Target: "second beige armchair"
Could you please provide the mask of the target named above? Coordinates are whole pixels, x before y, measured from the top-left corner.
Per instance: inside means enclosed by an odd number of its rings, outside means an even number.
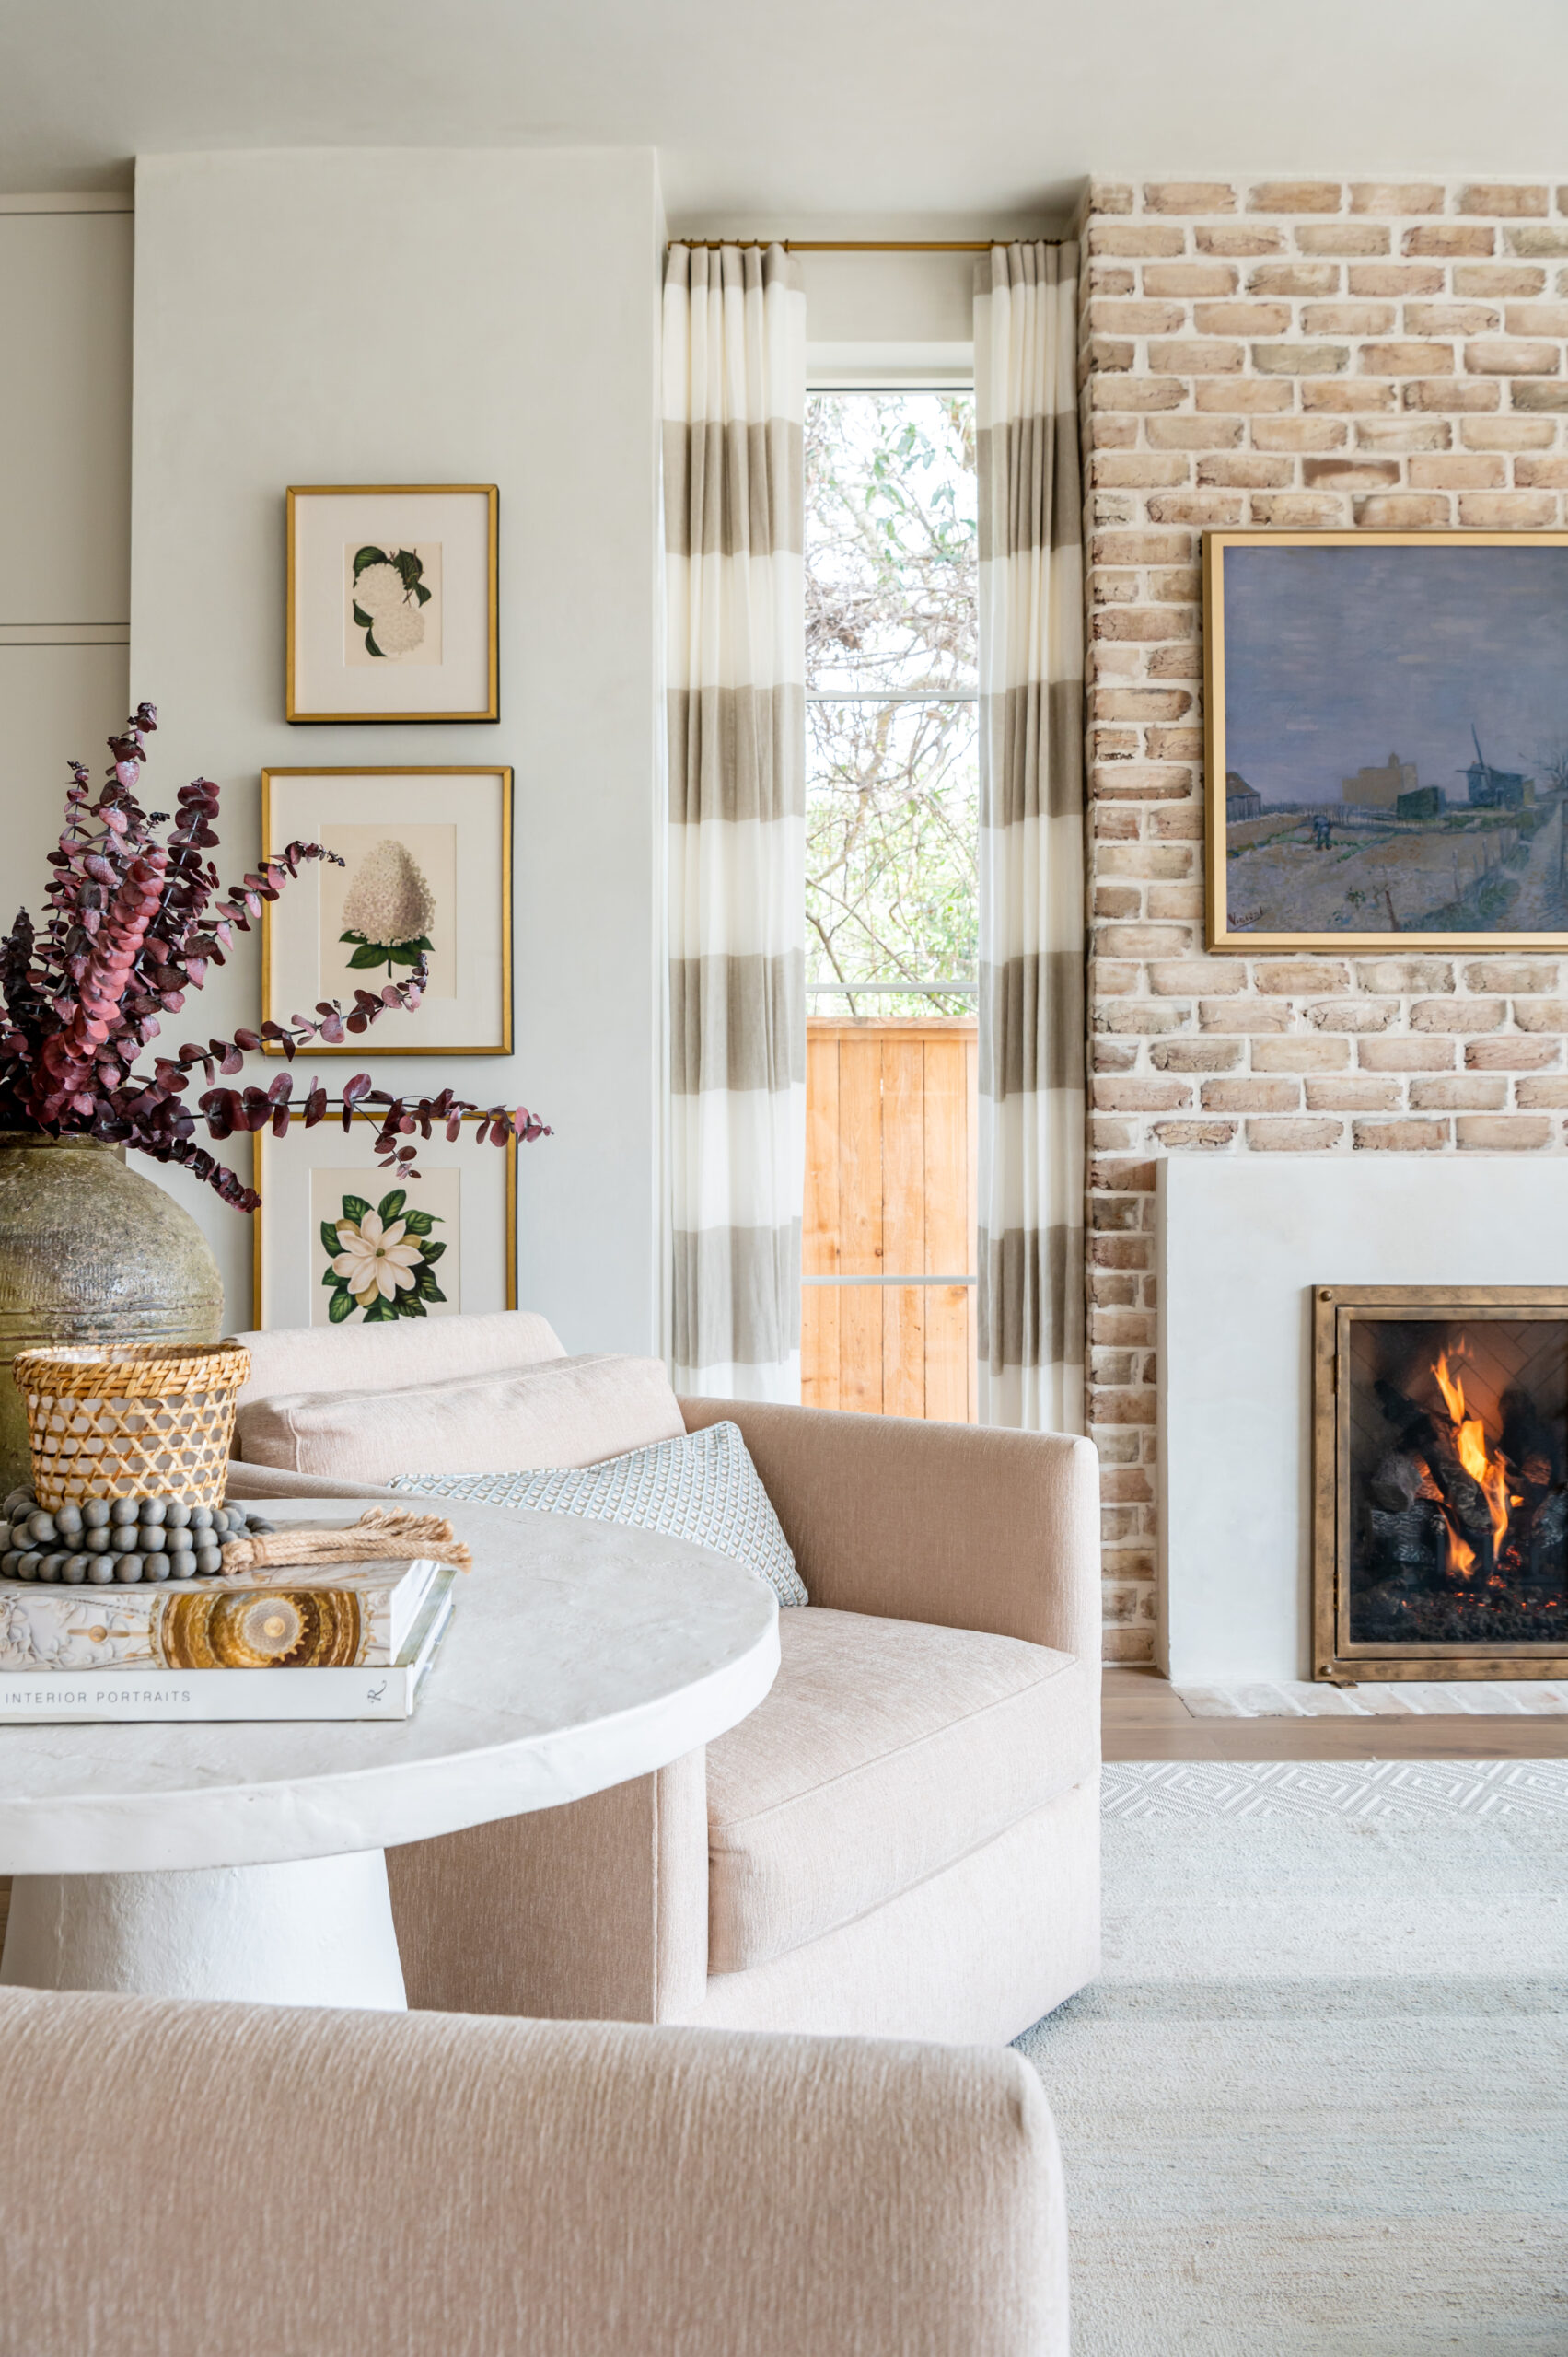
[[[1098,1964],[1098,1618],[1097,1462],[1086,1441],[731,1401],[683,1400],[689,1430],[729,1418],[738,1424],[793,1548],[812,1604],[782,1613],[783,1667],[764,1704],[719,1742],[653,1776],[571,1805],[389,1852],[393,1902],[411,2003],[434,2009],[1002,2043],[1015,2037],[1091,1979]]]

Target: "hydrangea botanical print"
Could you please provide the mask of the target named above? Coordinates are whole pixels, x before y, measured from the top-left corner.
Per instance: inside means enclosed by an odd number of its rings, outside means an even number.
[[[426,1317],[428,1304],[444,1304],[447,1298],[436,1280],[436,1266],[447,1248],[432,1232],[441,1222],[437,1213],[409,1208],[406,1190],[393,1189],[374,1208],[366,1199],[344,1193],[340,1219],[322,1219],[319,1234],[328,1260],[320,1283],[332,1290],[327,1316],[333,1325],[359,1315],[363,1322],[387,1322],[401,1317]]]
[[[395,549],[389,552],[370,544],[358,547],[353,561],[353,621],[364,632],[366,653],[379,658],[407,656],[424,646],[427,622],[423,609],[431,602],[432,591],[424,580],[424,562],[414,549]]]
[[[366,856],[347,888],[343,911],[346,927],[339,938],[353,948],[347,962],[351,970],[385,968],[389,976],[396,967],[412,967],[431,951],[436,903],[430,885],[405,843],[389,837],[379,842]]]

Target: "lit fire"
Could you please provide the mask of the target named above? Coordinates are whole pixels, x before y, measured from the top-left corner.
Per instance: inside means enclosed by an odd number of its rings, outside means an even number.
[[[1493,1527],[1494,1556],[1501,1558],[1507,1531],[1511,1504],[1506,1469],[1502,1458],[1490,1453],[1481,1419],[1470,1414],[1457,1362],[1467,1354],[1467,1344],[1462,1335],[1453,1351],[1454,1364],[1446,1347],[1432,1368],[1456,1431],[1456,1450],[1463,1469],[1483,1490]],[[1450,1531],[1450,1566],[1457,1572],[1466,1572],[1474,1564],[1474,1551],[1457,1531]]]

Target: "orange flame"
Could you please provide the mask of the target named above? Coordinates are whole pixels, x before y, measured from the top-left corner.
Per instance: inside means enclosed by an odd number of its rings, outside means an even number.
[[[1456,1432],[1456,1450],[1465,1471],[1482,1488],[1493,1528],[1495,1553],[1501,1555],[1508,1527],[1510,1506],[1507,1476],[1502,1458],[1490,1455],[1482,1420],[1469,1413],[1461,1376],[1445,1347],[1432,1369]],[[1466,1571],[1474,1563],[1474,1551],[1455,1531],[1451,1538],[1450,1564],[1454,1570]],[[1463,1335],[1452,1353],[1456,1363],[1469,1353]]]

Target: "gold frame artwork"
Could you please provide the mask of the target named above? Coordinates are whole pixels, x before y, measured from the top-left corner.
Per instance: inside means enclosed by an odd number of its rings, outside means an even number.
[[[492,723],[499,720],[498,550],[498,487],[494,485],[459,483],[402,485],[366,484],[288,486],[286,497],[285,720],[294,725],[362,724],[374,726],[443,723]],[[366,498],[458,497],[465,495],[485,498],[487,505],[486,596],[488,608],[486,638],[487,690],[486,707],[452,711],[301,711],[296,707],[296,501],[315,497]]]
[[[1315,1681],[1333,1683],[1557,1678],[1568,1676],[1568,1655],[1549,1654],[1539,1645],[1445,1646],[1352,1640],[1349,1628],[1351,1384],[1345,1372],[1351,1324],[1357,1319],[1407,1320],[1447,1313],[1479,1321],[1491,1318],[1568,1323],[1568,1287],[1349,1286],[1313,1288],[1312,1403],[1312,1672]]]
[[[501,1038],[487,1045],[393,1044],[367,1033],[339,1048],[311,1041],[308,1057],[386,1055],[402,1057],[510,1055],[514,1051],[513,964],[513,836],[514,773],[510,765],[501,763],[442,764],[389,764],[274,766],[261,772],[262,857],[272,857],[272,780],[301,777],[343,778],[493,777],[501,781],[501,901],[499,917],[501,949]],[[261,926],[262,1019],[285,1023],[296,1010],[276,1011],[273,1003],[273,905],[263,901]],[[282,1053],[269,1042],[263,1052]]]
[[[263,1200],[252,1215],[251,1330],[264,1331],[263,1254],[265,1191],[263,1180],[264,1143],[272,1142],[270,1126],[251,1135],[252,1161],[251,1186]],[[517,1306],[517,1139],[515,1133],[506,1141],[504,1204],[505,1231],[504,1252],[505,1309],[513,1312]],[[343,1135],[341,1113],[332,1113],[316,1126],[323,1132],[331,1128]],[[354,1122],[377,1127],[377,1115],[356,1109]],[[290,1129],[304,1127],[302,1114],[296,1109],[290,1114]],[[463,1115],[465,1126],[478,1121],[477,1114]],[[497,1150],[488,1143],[476,1150],[491,1155]]]
[[[1568,931],[1400,931],[1396,925],[1368,931],[1269,932],[1231,930],[1227,898],[1225,589],[1225,566],[1227,552],[1264,547],[1296,548],[1548,548],[1568,549],[1568,532],[1483,531],[1302,531],[1262,528],[1207,531],[1202,535],[1202,599],[1206,819],[1206,935],[1212,952],[1239,954],[1295,952],[1373,955],[1411,949],[1450,955],[1546,950],[1561,957],[1568,948]],[[1564,796],[1564,825],[1568,827],[1568,799]]]

